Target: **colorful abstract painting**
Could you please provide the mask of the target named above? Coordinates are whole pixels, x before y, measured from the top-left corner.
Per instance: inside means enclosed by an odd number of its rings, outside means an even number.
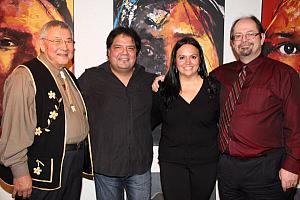
[[[263,24],[266,29],[266,37],[264,49],[264,53],[269,57],[278,60],[287,64],[291,66],[300,73],[300,0],[263,0],[262,13],[262,20]]]
[[[142,41],[142,48],[138,60],[139,63],[146,67],[149,72],[160,74],[164,74],[168,68],[169,63],[169,59],[173,45],[181,38],[187,36],[191,36],[197,39],[204,50],[205,60],[209,72],[221,64],[223,60],[223,44],[224,22],[224,0],[211,0],[207,1],[199,0],[145,0],[141,1],[137,0],[114,0],[114,27],[121,26],[128,26],[133,28],[140,34]]]

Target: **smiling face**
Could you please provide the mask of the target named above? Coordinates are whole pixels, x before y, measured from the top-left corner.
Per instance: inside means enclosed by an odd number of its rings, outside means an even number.
[[[114,38],[113,42],[111,46],[107,51],[107,55],[109,60],[112,72],[117,74],[122,73],[132,73],[136,60],[136,56],[137,50],[135,44],[134,39],[129,36],[122,34],[120,34]]]
[[[267,29],[266,34],[268,57],[281,61],[291,66],[295,69],[300,73],[300,10],[299,12],[300,4],[300,0],[288,0],[284,1],[278,9],[272,21],[269,25]]]
[[[40,40],[41,51],[42,51],[50,62],[57,68],[61,68],[65,66],[73,57],[74,51],[74,47],[73,40],[71,32],[67,29],[59,27],[51,27],[46,33],[43,39]]]
[[[176,53],[176,66],[178,70],[179,74],[179,76],[190,77],[194,76],[198,76],[198,70],[200,63],[199,53],[198,49],[194,46],[190,44],[185,44],[178,49]]]
[[[235,25],[233,31],[233,38],[231,42],[232,46],[233,49],[241,61],[248,63],[253,60],[260,55],[261,51],[262,51],[262,47],[264,40],[264,34],[262,33],[256,35],[256,34],[253,33],[259,33],[259,31],[255,23],[252,19],[248,18],[246,18],[238,21]],[[239,40],[235,40],[236,36],[241,36]],[[247,35],[253,35],[253,37],[247,37]]]

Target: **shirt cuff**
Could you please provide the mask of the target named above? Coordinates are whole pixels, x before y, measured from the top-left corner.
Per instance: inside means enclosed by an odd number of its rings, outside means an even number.
[[[15,165],[11,166],[10,167],[14,178],[18,178],[24,176],[30,175],[29,172],[28,166],[27,162],[26,162],[19,164],[19,163]]]
[[[298,161],[288,155],[286,155],[286,159],[284,161],[282,165],[282,169],[283,168],[288,171],[293,173],[296,174],[300,175],[300,161]]]

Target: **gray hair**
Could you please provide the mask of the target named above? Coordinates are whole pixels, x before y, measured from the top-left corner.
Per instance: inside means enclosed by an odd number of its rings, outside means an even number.
[[[44,39],[46,34],[47,34],[48,30],[53,27],[60,27],[60,28],[69,30],[73,38],[73,32],[70,26],[66,23],[62,21],[55,20],[51,20],[53,21],[50,21],[43,25],[43,26],[40,31],[40,35],[39,37],[40,39]]]

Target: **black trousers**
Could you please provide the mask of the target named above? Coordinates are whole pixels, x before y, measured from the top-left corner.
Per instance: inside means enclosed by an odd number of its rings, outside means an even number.
[[[61,187],[60,189],[47,191],[45,190],[41,190],[33,188],[32,194],[30,198],[28,199],[33,200],[79,200],[80,198],[82,183],[82,173],[84,153],[82,148],[81,150],[67,151],[66,151],[63,165],[62,174],[62,180]]]
[[[183,164],[164,162],[160,161],[160,174],[163,194],[164,196],[164,200],[208,200],[214,188],[216,180],[216,174],[217,164],[216,162],[204,164]]]
[[[221,155],[218,166],[218,185],[220,197],[221,200],[284,200],[293,199],[293,196],[296,190],[294,189],[289,189],[285,192],[283,191],[279,177],[279,172],[284,155],[284,150],[277,150],[266,154],[260,157],[255,158],[243,159],[237,158],[227,155]]]

